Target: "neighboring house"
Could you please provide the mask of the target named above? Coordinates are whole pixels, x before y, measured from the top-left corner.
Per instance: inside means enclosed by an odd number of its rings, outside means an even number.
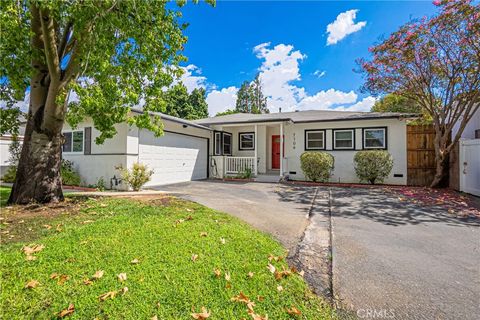
[[[249,168],[260,178],[267,176],[279,178],[285,176],[292,180],[306,180],[300,166],[300,155],[306,151],[327,151],[335,157],[335,168],[330,181],[350,183],[358,182],[354,169],[353,158],[358,150],[389,150],[394,160],[393,170],[384,183],[404,185],[407,183],[407,157],[406,120],[413,115],[397,113],[348,112],[338,111],[312,110],[295,112],[263,114],[234,114],[198,120],[194,122],[213,129],[211,140],[211,176],[221,178],[227,175],[235,175]]]

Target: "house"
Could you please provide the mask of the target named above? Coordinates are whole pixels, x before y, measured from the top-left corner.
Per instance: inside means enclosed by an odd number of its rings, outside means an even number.
[[[331,178],[331,182],[353,183],[358,181],[354,171],[353,159],[356,152],[360,150],[389,150],[394,160],[394,166],[391,174],[384,183],[404,185],[407,183],[407,157],[406,120],[414,115],[395,113],[352,112],[323,110],[263,114],[234,114],[198,120],[194,122],[212,128],[211,159],[210,176],[220,178],[229,175],[234,175],[248,168],[261,180],[266,177],[275,177],[274,182],[285,175],[292,180],[306,180],[300,166],[300,155],[306,151],[325,151],[331,153],[335,160],[335,168]]]
[[[87,121],[74,130],[66,126],[64,132],[66,140],[63,150],[63,158],[72,161],[86,185],[96,183],[101,176],[108,186],[115,188],[118,184],[119,168],[131,167],[134,162],[142,162],[155,171],[147,186],[161,185],[210,178],[223,178],[227,176],[235,176],[249,169],[259,181],[278,181],[283,175],[293,180],[305,180],[300,164],[300,155],[305,151],[327,151],[335,157],[335,167],[331,182],[358,182],[353,165],[353,157],[358,150],[382,149],[390,152],[394,160],[393,171],[384,183],[404,185],[407,183],[407,163],[406,120],[412,116],[398,113],[382,113],[329,111],[319,110],[265,114],[236,114],[191,121],[161,114],[164,124],[165,135],[157,138],[150,131],[131,127],[124,123],[116,125],[117,135],[102,145],[97,145],[94,140],[100,133],[96,130],[91,122]]]
[[[258,181],[278,181],[282,176],[294,180],[306,180],[300,166],[300,155],[306,151],[323,151],[331,153],[335,160],[335,168],[331,178],[332,182],[353,183],[358,181],[354,171],[353,158],[357,151],[380,149],[390,152],[394,160],[393,170],[384,183],[407,185],[407,154],[406,121],[413,115],[397,113],[381,113],[314,110],[308,111],[262,114],[234,114],[191,121],[161,114],[164,126],[164,135],[156,138],[152,132],[122,123],[116,125],[117,134],[99,146],[94,140],[101,134],[94,126],[91,120],[86,120],[73,129],[66,124],[63,131],[65,139],[63,147],[63,158],[73,162],[73,166],[79,173],[84,185],[95,185],[102,178],[108,188],[126,188],[120,177],[120,168],[130,168],[134,162],[144,163],[155,172],[146,186],[162,185],[211,178],[221,178],[237,175],[249,170]],[[131,110],[136,114],[143,111]]]

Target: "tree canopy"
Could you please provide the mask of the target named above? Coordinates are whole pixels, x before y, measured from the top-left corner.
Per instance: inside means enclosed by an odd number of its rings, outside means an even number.
[[[269,113],[267,106],[267,101],[263,94],[261,81],[258,74],[252,82],[243,82],[237,94],[236,106],[235,111],[238,113]]]
[[[430,115],[436,132],[435,143],[437,170],[432,186],[438,186],[446,175],[448,155],[460,137],[467,123],[480,108],[480,5],[468,0],[439,0],[434,2],[440,9],[440,13],[433,17],[409,22],[381,43],[370,48],[372,55],[370,60],[363,59],[359,61],[366,78],[364,90],[374,94],[394,93],[416,103]],[[452,128],[459,123],[459,131],[452,137]]]
[[[206,93],[204,88],[195,88],[189,95],[187,88],[182,83],[178,83],[166,91],[163,95],[163,99],[166,105],[165,112],[166,114],[190,120],[199,119],[208,117],[208,106],[206,102]]]

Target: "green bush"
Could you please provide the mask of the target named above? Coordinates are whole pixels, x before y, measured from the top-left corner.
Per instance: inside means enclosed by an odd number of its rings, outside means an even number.
[[[148,170],[148,168],[146,165],[139,163],[134,163],[131,170],[126,169],[122,169],[121,172],[122,179],[135,191],[139,191],[143,185],[149,181],[153,172],[152,170]]]
[[[73,162],[68,160],[62,159],[61,170],[61,174],[62,184],[64,185],[75,186],[79,186],[81,182],[81,180],[80,176],[75,170],[73,167]]]
[[[320,181],[321,182],[328,182],[329,179],[334,168],[334,158],[331,154],[324,152],[304,152],[300,158],[301,164],[301,168],[306,177],[314,182]]]
[[[382,183],[384,180],[390,173],[393,167],[393,160],[391,155],[387,151],[383,150],[369,150],[367,151],[360,151],[355,155],[354,160],[355,171],[357,176],[360,180],[364,182],[368,182],[372,184],[378,183]]]
[[[16,165],[12,165],[14,166],[10,166],[2,177],[3,182],[8,183],[14,183],[16,175],[17,167]]]

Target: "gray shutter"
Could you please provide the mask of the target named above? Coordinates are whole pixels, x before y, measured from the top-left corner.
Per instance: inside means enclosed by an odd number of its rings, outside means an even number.
[[[84,154],[86,155],[90,155],[91,153],[91,137],[92,129],[91,127],[88,127],[84,128],[84,136],[85,134],[84,141]]]

